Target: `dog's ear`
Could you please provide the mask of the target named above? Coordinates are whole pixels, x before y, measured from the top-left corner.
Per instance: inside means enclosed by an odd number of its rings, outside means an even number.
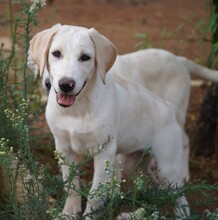
[[[53,37],[55,36],[61,26],[60,24],[57,24],[55,25],[49,29],[44,30],[38,33],[34,36],[30,42],[30,47],[29,52],[30,60],[31,58],[38,67],[40,71],[40,75],[42,75],[46,66],[48,65],[48,56],[49,48],[50,48]]]
[[[115,62],[117,54],[117,51],[113,43],[105,37],[97,32],[94,28],[91,28],[89,31],[90,37],[93,43],[95,48],[96,58],[97,70],[99,73],[104,84],[105,84],[105,80],[106,74]]]

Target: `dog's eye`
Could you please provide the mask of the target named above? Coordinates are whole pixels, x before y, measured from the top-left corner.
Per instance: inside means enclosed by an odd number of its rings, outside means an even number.
[[[82,62],[90,60],[91,58],[89,55],[85,54],[83,54],[79,59],[79,61],[83,61]]]
[[[61,57],[61,53],[58,49],[57,51],[52,52],[52,55],[57,58],[60,58]]]

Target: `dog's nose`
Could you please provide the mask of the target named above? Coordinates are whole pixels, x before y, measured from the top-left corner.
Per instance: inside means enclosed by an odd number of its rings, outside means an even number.
[[[73,90],[75,86],[75,81],[73,79],[69,78],[64,78],[60,80],[59,81],[59,88],[64,92],[69,92]]]

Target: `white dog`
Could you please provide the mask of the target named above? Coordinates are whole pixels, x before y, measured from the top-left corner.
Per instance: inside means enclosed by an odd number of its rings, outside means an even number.
[[[78,163],[84,155],[89,153],[98,152],[99,146],[103,145],[109,136],[112,137],[107,146],[94,157],[94,173],[91,191],[95,190],[101,182],[107,181],[110,177],[104,170],[105,161],[109,161],[112,165],[114,163],[116,154],[122,154],[127,155],[150,146],[152,147],[152,153],[156,159],[159,172],[159,180],[167,179],[171,183],[173,182],[179,185],[183,184],[188,175],[187,172],[188,161],[183,159],[183,139],[182,130],[177,121],[174,108],[167,102],[152,94],[142,86],[122,76],[115,72],[120,70],[111,68],[116,59],[116,50],[113,44],[106,38],[93,29],[88,29],[80,27],[55,25],[51,28],[43,31],[34,36],[30,43],[30,57],[37,64],[41,74],[47,69],[51,83],[51,88],[46,109],[46,118],[55,140],[56,150],[62,153],[70,163]],[[75,191],[71,190],[68,195],[63,211],[64,213],[72,215],[81,212],[81,198]],[[84,215],[88,214],[92,209],[96,209],[102,204],[102,200],[96,200],[89,198]],[[184,195],[178,203],[187,206],[185,210],[181,209],[175,210],[177,215],[184,216],[189,213],[188,204]],[[69,173],[69,166],[62,165],[63,178],[66,179]],[[78,189],[79,187],[79,177],[74,179],[72,184]],[[137,68],[132,65],[131,68]],[[86,219],[92,218],[87,216]]]
[[[189,60],[184,57],[177,56],[165,50],[157,49],[147,49],[123,55],[118,55],[116,61],[112,67],[110,74],[121,76],[124,78],[140,84],[148,89],[156,95],[171,103],[176,111],[176,117],[179,124],[183,131],[183,135],[184,149],[183,154],[184,160],[188,160],[189,156],[189,139],[184,127],[186,119],[186,115],[189,101],[190,87],[191,82],[190,75],[193,74],[205,79],[218,82],[218,71],[208,69]],[[137,163],[141,156],[141,151],[130,155],[118,155],[118,160],[122,160],[123,162],[125,172],[128,173]],[[43,85],[48,91],[51,87],[48,73],[45,69],[43,76]],[[189,168],[187,165],[187,175],[186,180],[189,176]],[[147,169],[147,164],[142,167]]]

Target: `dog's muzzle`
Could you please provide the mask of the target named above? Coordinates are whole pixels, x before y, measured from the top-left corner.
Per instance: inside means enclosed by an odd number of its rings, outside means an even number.
[[[72,106],[75,102],[76,98],[80,93],[82,91],[86,84],[86,80],[84,83],[82,87],[78,93],[74,94],[71,93],[75,87],[75,81],[71,79],[70,80],[65,78],[59,81],[59,87],[61,91],[61,93],[58,93],[56,90],[56,99],[58,104],[63,107],[68,107]]]

